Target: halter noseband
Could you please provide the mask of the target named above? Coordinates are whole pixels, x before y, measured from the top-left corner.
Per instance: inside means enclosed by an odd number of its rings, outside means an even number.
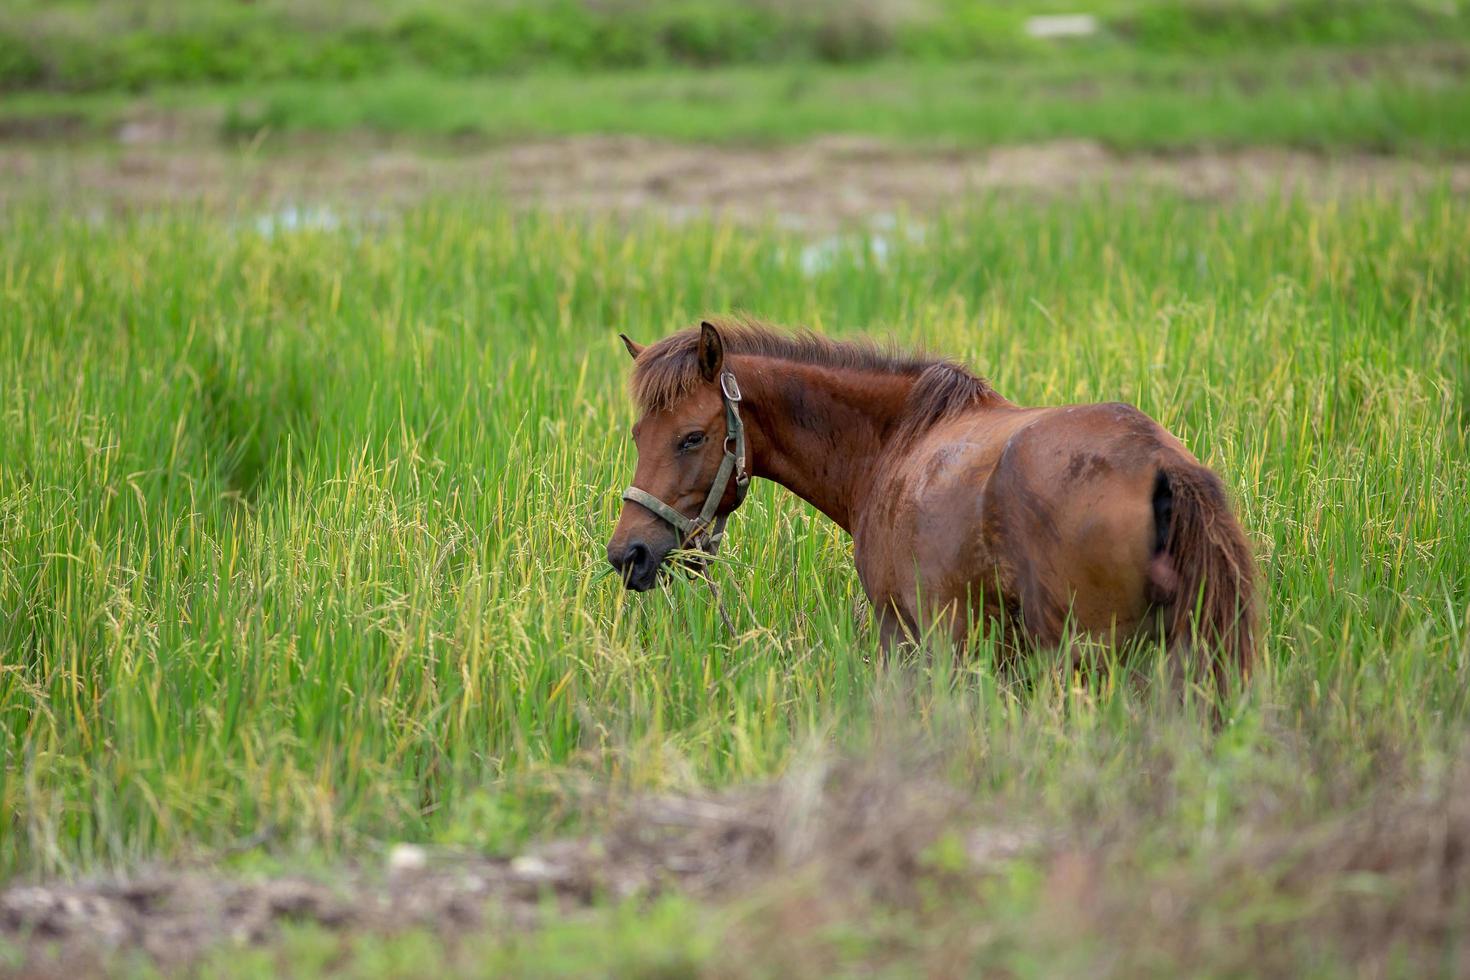
[[[721,373],[719,382],[726,419],[726,434],[724,444],[724,457],[714,478],[704,504],[697,517],[689,518],[653,495],[635,486],[628,487],[622,495],[622,499],[638,504],[664,520],[682,534],[682,544],[693,543],[712,554],[717,549],[724,532],[725,517],[715,517],[716,512],[733,476],[737,493],[736,505],[743,501],[750,479],[746,466],[746,437],[738,406],[741,399],[741,392],[733,373],[727,370]]]

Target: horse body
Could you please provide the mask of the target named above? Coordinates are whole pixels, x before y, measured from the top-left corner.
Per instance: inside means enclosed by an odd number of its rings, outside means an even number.
[[[886,355],[870,347],[779,334],[754,325],[704,325],[644,349],[629,342],[643,415],[634,431],[640,454],[634,484],[687,515],[701,511],[718,458],[713,448],[724,428],[717,376],[727,371],[739,380],[752,475],[776,481],[808,501],[852,534],[856,567],[886,644],[938,627],[963,644],[971,630],[1001,624],[1033,642],[1054,645],[1070,628],[1114,644],[1161,629],[1180,646],[1198,633],[1239,669],[1248,669],[1252,648],[1251,558],[1217,480],[1169,433],[1137,409],[1119,403],[1024,409],[1011,403],[962,367],[947,361]],[[664,519],[635,504],[625,506],[607,553],[631,588],[649,587],[669,550],[684,544]],[[732,489],[721,502],[722,514],[739,505]]]
[[[854,532],[855,560],[866,591],[878,610],[893,610],[879,619],[884,632],[910,631],[947,615],[952,638],[960,642],[974,623],[1012,621],[1041,643],[1058,643],[1067,624],[1098,639],[1117,640],[1144,633],[1152,624],[1151,612],[1167,595],[1169,568],[1154,561],[1159,537],[1152,491],[1161,467],[1171,462],[1198,465],[1171,436],[1132,407],[1121,405],[1020,408],[1007,403],[977,407],[939,425],[889,460],[876,476],[874,490]]]

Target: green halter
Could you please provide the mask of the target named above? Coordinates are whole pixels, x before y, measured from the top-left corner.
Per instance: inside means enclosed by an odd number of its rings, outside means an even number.
[[[726,416],[726,435],[724,445],[724,456],[699,514],[693,518],[687,517],[653,495],[635,486],[628,487],[622,495],[623,499],[638,504],[664,520],[682,534],[682,545],[692,544],[712,553],[717,549],[724,532],[725,517],[715,517],[733,475],[737,494],[736,505],[743,501],[750,479],[746,466],[746,437],[738,406],[742,396],[734,374],[727,370],[720,374],[720,388]]]

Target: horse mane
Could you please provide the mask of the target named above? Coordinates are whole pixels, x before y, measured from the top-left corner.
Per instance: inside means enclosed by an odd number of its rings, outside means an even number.
[[[901,438],[922,433],[946,417],[973,406],[995,394],[988,382],[953,360],[916,353],[906,353],[883,347],[869,340],[833,340],[806,330],[788,331],[746,318],[711,319],[720,334],[726,355],[753,356],[855,372],[911,376],[917,378],[897,422]],[[666,410],[703,382],[696,359],[700,330],[696,327],[682,330],[648,346],[637,358],[631,382],[633,397],[643,412]]]

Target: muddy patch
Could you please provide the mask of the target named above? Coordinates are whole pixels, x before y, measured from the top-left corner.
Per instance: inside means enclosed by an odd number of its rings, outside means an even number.
[[[0,117],[0,145],[7,141],[32,141],[72,139],[84,135],[88,129],[88,122],[83,116],[72,114],[44,114],[40,115]]]
[[[10,963],[38,975],[85,975],[141,955],[167,970],[186,969],[221,949],[272,945],[290,924],[307,923],[344,937],[425,929],[451,948],[462,936],[524,933],[553,917],[591,916],[601,907],[679,892],[713,909],[740,909],[722,918],[721,943],[754,969],[781,975],[823,975],[836,965],[820,952],[833,933],[903,916],[909,972],[954,975],[989,952],[1022,950],[1034,966],[1062,947],[1085,952],[1100,975],[1163,973],[1297,976],[1305,964],[1335,964],[1360,975],[1470,974],[1470,949],[1462,942],[1470,890],[1470,765],[1412,787],[1388,786],[1353,811],[1278,823],[1264,808],[1207,851],[1182,850],[1189,860],[1160,861],[1160,839],[1147,820],[1150,802],[1100,814],[1085,807],[1051,824],[1007,819],[925,763],[865,760],[798,766],[779,781],[721,794],[652,797],[630,802],[601,835],[548,842],[511,857],[396,846],[373,862],[322,875],[239,876],[208,869],[162,869],[103,881],[14,883],[0,892],[0,940],[11,949]],[[993,892],[993,884],[1032,881],[1019,892]]]
[[[533,928],[550,913],[570,916],[599,904],[652,898],[671,890],[713,902],[733,896],[775,875],[803,867],[897,902],[911,892],[924,849],[965,811],[961,796],[945,784],[883,766],[808,766],[773,784],[721,795],[652,797],[630,803],[604,835],[555,841],[506,857],[398,846],[389,850],[384,861],[323,877],[297,875],[245,878],[208,870],[153,870],[127,877],[64,883],[16,883],[0,892],[0,936],[22,947],[35,963],[103,963],[109,955],[141,953],[163,966],[186,966],[217,946],[269,944],[290,923],[309,923],[331,930],[392,933],[411,928],[427,929],[446,938],[471,930]],[[978,827],[970,832],[972,865],[987,869],[1038,846],[1041,838],[1030,832]]]
[[[1000,192],[1044,196],[1116,191],[1166,191],[1197,199],[1225,199],[1291,193],[1325,196],[1378,192],[1416,192],[1442,183],[1461,193],[1470,191],[1470,162],[1432,163],[1378,155],[1322,156],[1286,149],[1192,150],[1171,154],[1119,154],[1091,141],[1067,141],[979,150],[909,149],[865,138],[834,137],[781,147],[743,147],[675,143],[632,137],[578,137],[487,147],[438,156],[384,146],[301,147],[264,154],[247,149],[154,146],[134,139],[102,151],[0,143],[0,205],[35,196],[76,205],[130,208],[201,202],[238,207],[241,201],[266,211],[286,207],[393,207],[441,194],[497,195],[516,208],[587,214],[655,213],[676,220],[714,214],[748,223],[773,221],[805,228],[830,229],[884,214],[936,214],[974,195]]]

